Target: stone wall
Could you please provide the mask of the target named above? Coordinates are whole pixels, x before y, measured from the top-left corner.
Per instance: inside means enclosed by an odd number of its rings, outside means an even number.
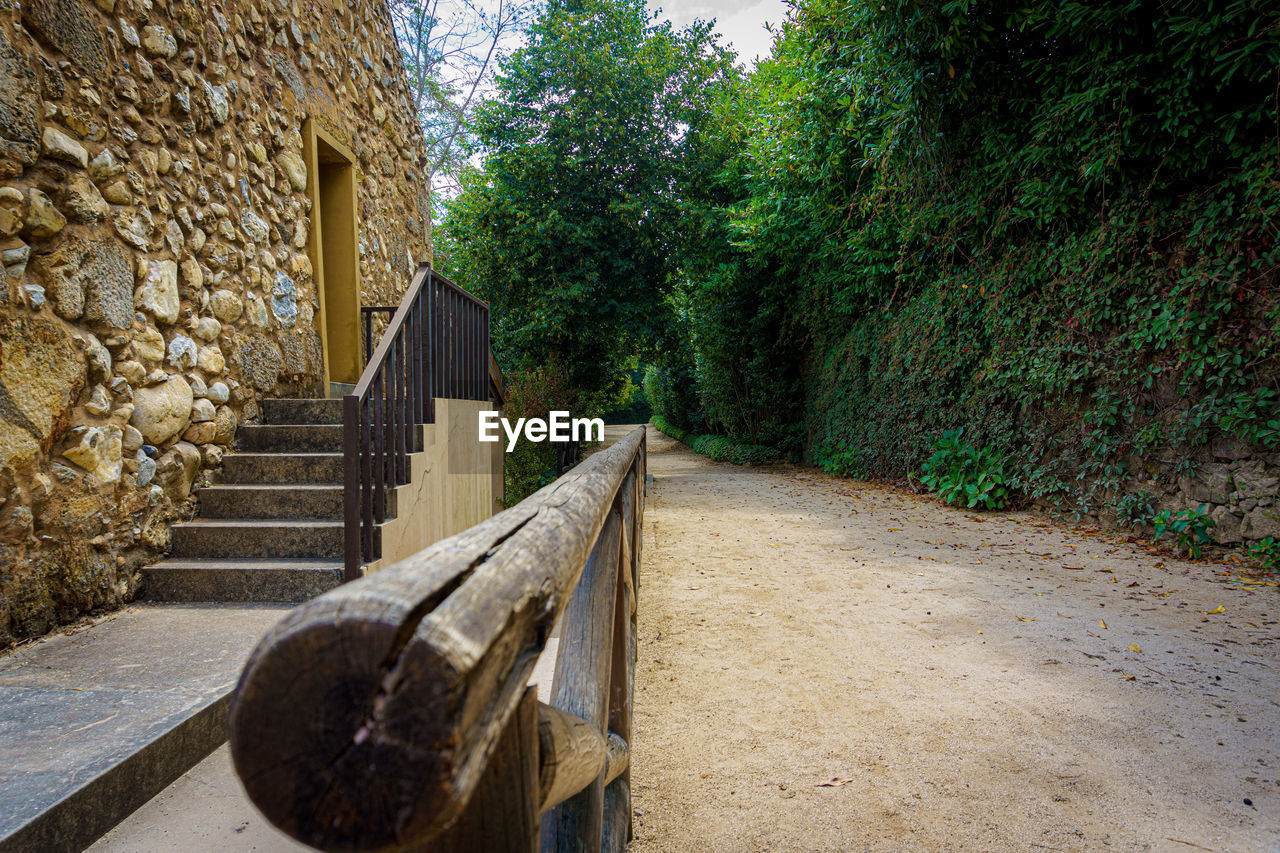
[[[1237,441],[1224,437],[1199,449],[1192,473],[1180,473],[1168,463],[1150,463],[1131,484],[1130,491],[1142,490],[1156,497],[1156,510],[1168,509],[1173,512],[1189,508],[1203,508],[1215,522],[1209,533],[1215,542],[1225,545],[1249,544],[1270,538],[1280,540],[1280,506],[1276,503],[1280,490],[1280,454],[1268,454]]]
[[[1108,493],[1103,496],[1109,505],[1125,494],[1139,497],[1155,512],[1167,510],[1174,514],[1185,509],[1202,509],[1215,522],[1209,532],[1215,543],[1227,546],[1250,545],[1269,538],[1280,541],[1280,453],[1269,453],[1227,437],[1221,438],[1198,448],[1189,456],[1190,470],[1184,470],[1170,461],[1131,456],[1128,468],[1132,475],[1124,482],[1124,493]],[[1079,520],[1115,527],[1125,524],[1112,510],[1080,513]],[[1063,514],[1063,507],[1041,499],[1034,504],[1036,508],[1055,516]],[[1139,529],[1151,533],[1150,526],[1139,524]]]
[[[318,298],[308,251],[311,212],[302,131],[309,118],[339,139],[357,158],[360,287],[364,304],[394,304],[414,264],[428,257],[429,214],[421,144],[385,6],[376,0],[231,0],[193,3],[158,0],[0,0],[0,257],[6,278],[0,292],[0,643],[45,632],[92,609],[115,606],[138,594],[139,567],[167,545],[169,523],[192,514],[192,486],[218,464],[240,423],[256,419],[261,397],[319,394],[323,375]]]

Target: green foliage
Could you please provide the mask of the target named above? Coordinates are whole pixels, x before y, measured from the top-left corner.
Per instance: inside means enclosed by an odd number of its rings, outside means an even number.
[[[1280,394],[1270,388],[1260,388],[1250,391],[1237,393],[1226,404],[1226,410],[1220,419],[1221,429],[1234,434],[1255,445],[1272,450],[1280,449]]]
[[[692,435],[689,431],[673,424],[672,424],[660,415],[655,415],[650,422],[661,432],[676,440],[687,444]]]
[[[1272,571],[1280,571],[1280,541],[1272,537],[1268,537],[1254,544],[1249,549],[1250,556],[1259,562],[1265,568]]]
[[[569,385],[568,372],[555,358],[548,365],[506,375],[507,396],[502,415],[513,423],[519,418],[548,418],[551,410],[565,410],[577,413],[582,410],[583,398]],[[556,445],[550,442],[537,443],[520,440],[504,458],[504,506],[511,507],[556,478]]]
[[[1216,523],[1209,517],[1206,504],[1194,509],[1184,509],[1172,514],[1169,510],[1162,511],[1152,519],[1152,525],[1155,530],[1155,540],[1159,539],[1166,533],[1171,533],[1176,537],[1179,553],[1187,553],[1194,558],[1199,558],[1202,545],[1210,544],[1212,540],[1208,531]]]
[[[692,140],[709,112],[704,103],[734,71],[727,52],[716,46],[705,22],[680,30],[656,21],[642,0],[548,0],[530,26],[525,45],[503,63],[496,83],[497,95],[478,111],[473,127],[486,154],[483,167],[469,174],[437,237],[441,265],[492,305],[494,347],[506,370],[531,370],[555,356],[568,368],[570,386],[591,394],[616,395],[637,355],[653,351],[666,332],[669,316],[664,297],[674,272],[672,247],[680,240],[681,219],[674,188],[691,169]]]
[[[722,165],[703,195],[690,196],[687,274],[678,303],[689,328],[699,397],[709,425],[733,437],[789,448],[803,444],[822,467],[847,474],[901,476],[928,457],[930,437],[961,424],[969,441],[1005,459],[1007,486],[1083,513],[1103,508],[1138,473],[1166,481],[1188,472],[1196,449],[1225,436],[1272,451],[1280,439],[1280,176],[1276,69],[1280,64],[1280,7],[1241,0],[1196,0],[1165,6],[1135,2],[977,2],[973,0],[798,0],[772,55],[715,110],[716,135],[703,149]]]
[[[988,448],[979,449],[963,441],[962,429],[946,430],[934,446],[935,450],[922,468],[921,479],[925,486],[936,493],[948,504],[963,501],[967,507],[994,510],[1007,506],[1009,492],[1002,456]]]
[[[848,476],[903,476],[933,454],[932,439],[961,426],[947,457],[926,469],[945,497],[979,506],[1003,504],[1011,490],[1086,514],[1110,505],[1129,524],[1153,520],[1150,496],[1128,495],[1136,478],[1168,481],[1192,472],[1198,449],[1227,438],[1273,453],[1280,445],[1280,105],[1275,95],[1280,55],[1280,7],[1243,0],[1026,2],[961,0],[794,0],[770,58],[749,74],[736,71],[703,23],[682,31],[654,21],[642,0],[549,0],[499,78],[497,97],[480,110],[475,127],[488,158],[467,180],[438,237],[442,265],[494,306],[494,344],[508,369],[527,372],[558,358],[569,384],[597,403],[614,398],[640,361],[656,421],[705,438],[709,453],[744,444],[807,453],[825,469]]]
[[[770,447],[740,442],[725,436],[713,435],[699,435],[690,437],[689,446],[697,452],[710,458],[715,461],[725,461],[740,465],[759,465],[778,459],[778,453]]]
[[[634,424],[647,423],[653,414],[647,391],[643,384],[644,369],[637,366],[627,374],[624,386],[613,406],[602,414],[606,424]]]
[[[838,477],[855,478],[865,476],[865,469],[860,455],[856,449],[842,446],[836,447],[829,445],[824,445],[815,452],[814,461],[821,469]]]
[[[661,432],[687,445],[695,451],[716,461],[725,461],[740,465],[761,465],[776,459],[780,456],[774,448],[737,441],[725,436],[704,434],[696,435],[670,423],[659,415],[655,415],[651,422]]]
[[[682,429],[696,429],[704,424],[696,394],[696,384],[691,366],[670,358],[667,365],[649,365],[645,371],[643,381],[645,393],[655,417],[668,424],[677,425]]]
[[[1120,526],[1134,527],[1150,525],[1156,513],[1155,506],[1155,496],[1147,490],[1140,491],[1124,495],[1115,502],[1113,508]]]

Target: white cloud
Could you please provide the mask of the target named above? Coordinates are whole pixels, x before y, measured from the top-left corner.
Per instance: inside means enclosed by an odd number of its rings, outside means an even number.
[[[663,2],[649,0],[650,9],[661,10],[663,17],[670,19],[676,26],[685,26],[696,18],[716,20],[716,30],[738,52],[740,62],[753,65],[755,59],[768,56],[772,46],[772,35],[763,28],[766,22],[776,26],[785,18],[786,6],[783,0],[758,0],[745,4],[737,0],[667,0]]]

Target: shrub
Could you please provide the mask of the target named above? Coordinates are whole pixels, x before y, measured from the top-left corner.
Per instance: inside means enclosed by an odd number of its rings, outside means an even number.
[[[661,415],[656,414],[651,418],[651,423],[661,432],[676,440],[687,444],[690,433],[686,430],[673,424],[668,421]]]
[[[968,508],[1000,509],[1006,506],[1009,493],[1002,455],[987,448],[977,449],[963,441],[961,429],[947,430],[934,446],[935,451],[922,468],[922,482],[949,504],[964,500]]]
[[[1134,493],[1125,495],[1114,504],[1114,509],[1118,521],[1121,526],[1133,527],[1150,524],[1155,516],[1154,497],[1150,491],[1143,490]]]
[[[861,477],[865,475],[865,470],[857,450],[844,447],[842,442],[840,447],[834,447],[829,444],[822,445],[815,454],[815,461],[819,468],[835,476],[848,478]]]
[[[1203,504],[1197,509],[1185,509],[1173,514],[1167,509],[1154,516],[1152,524],[1156,532],[1154,539],[1158,540],[1166,533],[1171,533],[1176,536],[1179,553],[1187,553],[1193,558],[1199,558],[1201,546],[1213,542],[1208,531],[1215,523],[1206,512],[1207,504]]]
[[[774,448],[741,442],[725,436],[707,435],[694,435],[687,431],[671,424],[656,414],[651,422],[659,431],[687,445],[695,451],[716,461],[726,461],[741,465],[754,465],[766,463],[780,457]]]
[[[567,372],[556,359],[539,368],[511,373],[506,380],[507,395],[502,415],[513,422],[518,418],[547,418],[551,409],[575,411],[573,405],[577,397],[569,388]],[[503,506],[512,506],[555,479],[556,445],[550,442],[536,443],[520,440],[511,453],[505,453]]]
[[[1249,549],[1250,556],[1259,561],[1263,567],[1273,571],[1280,570],[1280,541],[1273,537],[1268,537],[1251,545]]]

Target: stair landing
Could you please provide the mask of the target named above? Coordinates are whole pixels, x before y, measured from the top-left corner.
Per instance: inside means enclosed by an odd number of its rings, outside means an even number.
[[[0,655],[0,804],[0,853],[37,853],[83,849],[202,759],[225,740],[225,719],[230,695],[247,656],[262,634],[288,611],[286,607],[267,605],[149,605],[131,607],[75,632],[55,635]]]

